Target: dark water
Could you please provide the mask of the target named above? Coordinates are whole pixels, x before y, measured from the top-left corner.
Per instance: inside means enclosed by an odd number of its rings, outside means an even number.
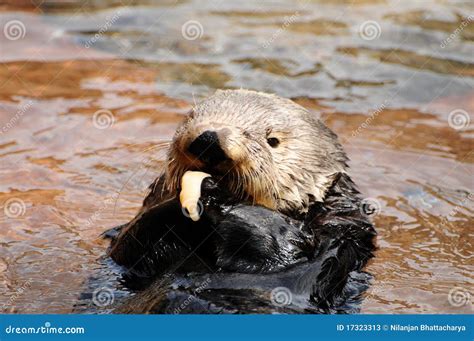
[[[474,53],[474,6],[471,1],[343,1],[282,1],[271,2],[237,1],[123,1],[131,6],[120,6],[120,1],[57,2],[48,0],[36,9],[29,1],[14,1],[0,6],[0,264],[0,307],[4,312],[70,313],[89,277],[103,267],[100,258],[108,244],[97,237],[103,230],[129,220],[140,206],[147,186],[159,174],[164,154],[156,145],[170,138],[176,126],[192,103],[220,88],[249,88],[290,97],[319,115],[340,137],[350,157],[353,178],[378,212],[374,219],[379,232],[377,256],[367,268],[376,278],[362,307],[362,313],[472,313],[473,269],[473,173]]]

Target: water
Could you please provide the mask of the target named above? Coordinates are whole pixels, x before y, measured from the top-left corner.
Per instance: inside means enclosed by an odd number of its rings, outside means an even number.
[[[339,136],[350,157],[352,177],[377,210],[374,220],[379,231],[377,256],[367,268],[376,278],[362,306],[362,313],[472,313],[473,265],[473,126],[469,124],[474,112],[474,45],[473,4],[469,1],[366,0],[362,1],[279,1],[269,3],[209,1],[128,1],[128,8],[115,1],[90,1],[85,4],[46,1],[37,9],[26,1],[14,1],[0,6],[0,128],[0,306],[3,312],[34,313],[71,313],[88,278],[104,266],[101,258],[108,244],[97,236],[106,229],[129,220],[140,206],[148,185],[159,174],[164,154],[156,144],[169,139],[192,103],[220,88],[249,88],[290,97],[319,115]],[[18,30],[5,30],[14,24]]]

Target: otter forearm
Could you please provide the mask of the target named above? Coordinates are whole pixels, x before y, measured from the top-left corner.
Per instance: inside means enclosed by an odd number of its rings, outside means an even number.
[[[108,254],[112,259],[132,272],[149,276],[163,272],[180,263],[194,253],[208,261],[207,266],[228,271],[252,273],[272,272],[311,256],[314,250],[312,239],[299,230],[301,223],[282,214],[263,207],[243,203],[235,204],[226,192],[220,188],[214,180],[210,178],[203,181],[201,204],[204,211],[203,216],[198,222],[194,222],[184,215],[177,199],[168,200],[143,211],[132,221],[123,227],[118,236],[113,241]]]
[[[362,210],[358,191],[350,178],[342,173],[328,192],[324,203],[316,203],[310,209],[305,219],[304,230],[309,231],[319,240],[319,246],[315,251],[315,259],[321,259],[321,271],[318,275],[311,298],[320,306],[332,306],[335,300],[342,295],[352,271],[360,271],[372,256],[375,249],[374,241],[376,234],[374,227]]]
[[[216,266],[226,271],[245,273],[252,273],[273,272],[311,256],[314,251],[313,239],[301,231],[301,222],[290,218],[276,211],[271,210],[262,206],[258,206],[243,202],[235,203],[229,193],[219,187],[213,178],[206,178],[202,184],[202,201],[204,209],[204,218],[212,225],[216,232],[213,238],[217,255]]]
[[[279,213],[260,206],[254,206],[242,204],[238,204],[228,211],[223,219],[216,224],[216,236],[217,266],[229,271],[245,273],[260,273],[277,271],[285,267],[308,257],[312,251],[312,240],[301,231],[299,223],[290,219]]]
[[[124,226],[119,234],[112,242],[108,254],[115,262],[125,267],[131,272],[148,276],[165,271],[169,267],[187,255],[190,247],[188,238],[190,229],[188,219],[182,215],[181,209],[177,200],[173,199],[161,203],[142,212],[133,220],[128,225]]]

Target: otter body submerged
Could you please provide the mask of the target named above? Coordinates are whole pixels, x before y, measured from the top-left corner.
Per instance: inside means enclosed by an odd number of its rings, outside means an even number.
[[[111,233],[112,239],[109,255],[117,263],[125,267],[128,280],[147,283],[146,287],[114,308],[114,312],[147,313],[259,313],[282,312],[294,313],[341,312],[356,312],[360,295],[368,286],[370,276],[361,270],[373,255],[375,230],[362,210],[359,194],[347,173],[347,158],[335,135],[308,111],[289,100],[253,91],[237,90],[218,92],[195,107],[177,131],[170,147],[165,172],[153,184],[140,212],[132,221]],[[200,171],[208,173],[201,186],[202,215],[199,220],[186,216],[177,197],[183,175],[188,171]],[[278,298],[281,290],[287,299],[282,303]]]

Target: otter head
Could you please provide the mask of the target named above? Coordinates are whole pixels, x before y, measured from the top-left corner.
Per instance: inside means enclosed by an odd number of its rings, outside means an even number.
[[[268,94],[244,90],[219,91],[194,107],[190,114],[177,130],[169,150],[167,166],[165,172],[165,186],[168,191],[176,192],[183,174],[189,170],[200,170],[212,174],[237,197],[288,214],[297,214],[305,212],[311,203],[323,200],[335,174],[345,171],[347,159],[334,134],[320,121],[305,109],[290,100]]]

